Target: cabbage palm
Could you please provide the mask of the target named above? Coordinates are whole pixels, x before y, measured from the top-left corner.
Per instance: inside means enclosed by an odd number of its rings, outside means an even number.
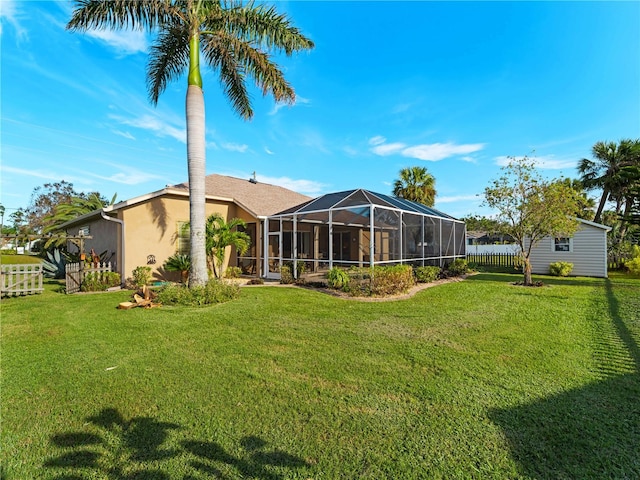
[[[594,222],[599,222],[605,205],[608,200],[617,200],[617,213],[620,213],[621,200],[624,196],[628,182],[624,175],[625,167],[632,166],[637,159],[638,140],[623,139],[619,143],[613,142],[597,142],[592,148],[592,155],[597,160],[583,159],[579,162],[578,170],[584,186],[588,189],[602,188],[602,195],[594,218]]]
[[[218,72],[223,90],[236,113],[243,119],[252,119],[253,113],[246,83],[247,77],[251,77],[264,95],[271,93],[277,102],[294,103],[296,94],[279,68],[272,60],[268,52],[283,53],[289,56],[296,51],[313,48],[313,43],[298,30],[285,15],[280,14],[272,7],[251,2],[243,6],[241,0],[218,1],[204,0],[76,0],[76,7],[66,28],[73,30],[129,28],[157,32],[151,51],[147,71],[147,84],[150,101],[155,104],[169,82],[187,72],[186,117],[188,177],[190,203],[190,234],[192,267],[190,271],[189,286],[203,285],[207,280],[205,237],[205,118],[200,62],[201,56],[209,67]]]
[[[434,206],[436,193],[435,186],[435,178],[428,172],[426,168],[414,166],[409,168],[402,169],[399,173],[399,178],[394,182],[393,195],[408,200],[420,203],[430,207]]]

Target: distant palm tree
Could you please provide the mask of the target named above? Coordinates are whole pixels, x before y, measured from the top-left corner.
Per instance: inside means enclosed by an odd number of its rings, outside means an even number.
[[[152,46],[147,71],[147,82],[150,99],[154,105],[169,82],[188,72],[186,104],[187,154],[190,205],[191,266],[189,286],[203,285],[207,280],[205,236],[205,122],[200,60],[201,55],[213,70],[218,71],[223,90],[235,111],[244,119],[252,119],[253,113],[246,84],[247,77],[253,78],[264,95],[271,93],[278,102],[294,103],[295,97],[294,90],[267,52],[283,53],[290,57],[296,51],[313,48],[313,42],[302,34],[285,15],[280,14],[272,7],[251,2],[243,6],[241,0],[216,1],[206,0],[76,0],[76,8],[67,26],[69,30],[112,29],[128,28],[159,32]]]
[[[624,174],[625,168],[634,165],[637,161],[640,144],[638,140],[623,139],[619,143],[613,142],[597,142],[592,148],[592,155],[597,160],[583,159],[579,162],[578,170],[583,184],[587,189],[602,189],[602,194],[593,222],[599,222],[607,200],[617,200],[616,212],[620,213],[622,201],[628,188],[628,181]]]
[[[430,207],[434,206],[436,193],[435,186],[435,178],[428,172],[426,168],[414,166],[409,168],[402,169],[399,173],[399,179],[395,180],[393,191],[394,196],[423,204]]]
[[[66,222],[74,219],[80,216],[114,204],[118,195],[115,193],[110,202],[97,192],[93,192],[87,195],[71,197],[68,202],[63,202],[56,205],[53,211],[50,215],[44,216],[42,220],[45,226],[43,228],[43,234],[49,234],[53,233],[57,236],[48,239],[45,245],[45,249],[53,245],[58,246],[62,246],[67,242],[65,232],[60,231],[60,226]]]
[[[227,222],[220,214],[216,213],[209,216],[206,223],[206,250],[215,276],[222,279],[223,273],[222,269],[224,264],[226,248],[230,246],[236,248],[239,254],[243,254],[247,251],[251,244],[251,240],[248,234],[237,229],[246,225],[244,221],[238,218],[234,218]]]

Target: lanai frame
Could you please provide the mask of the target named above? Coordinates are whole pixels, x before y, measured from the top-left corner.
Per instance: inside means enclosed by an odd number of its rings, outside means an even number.
[[[263,223],[263,270],[267,277],[278,278],[282,265],[295,262],[306,262],[305,272],[321,272],[337,266],[370,266],[390,264],[435,265],[442,267],[456,259],[466,257],[466,232],[464,222],[437,210],[411,201],[359,189],[328,194],[293,208],[268,217]]]

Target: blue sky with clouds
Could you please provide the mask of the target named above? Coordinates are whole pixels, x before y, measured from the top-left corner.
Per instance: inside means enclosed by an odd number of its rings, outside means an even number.
[[[207,172],[249,178],[254,170],[259,181],[278,184],[312,196],[359,187],[388,194],[400,168],[424,165],[436,177],[436,207],[455,216],[491,213],[480,205],[482,192],[509,156],[535,155],[545,177],[577,177],[576,165],[597,141],[640,137],[640,2],[317,2],[276,2],[315,43],[316,49],[280,61],[298,96],[295,107],[281,106],[253,91],[255,118],[248,123],[236,117],[223,95],[215,72],[205,71],[204,82],[206,112]],[[1,29],[1,203],[8,209],[25,207],[35,186],[64,179],[83,191],[96,191],[122,201],[187,179],[184,110],[186,78],[171,83],[154,108],[148,100],[144,81],[149,37],[139,32],[70,33],[64,29],[73,8],[70,2],[0,0]]]

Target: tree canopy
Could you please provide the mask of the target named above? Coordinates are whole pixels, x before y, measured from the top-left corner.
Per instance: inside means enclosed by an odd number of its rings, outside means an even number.
[[[393,195],[397,197],[423,204],[430,207],[434,205],[436,196],[435,179],[428,171],[425,167],[414,166],[409,168],[402,169],[399,173],[399,178],[395,180],[393,187]]]
[[[510,163],[501,169],[501,176],[484,189],[485,204],[497,211],[497,218],[503,232],[513,237],[519,247],[523,263],[524,285],[532,285],[530,255],[533,247],[545,237],[568,237],[573,235],[578,227],[577,215],[578,211],[578,201],[576,191],[561,181],[545,181],[536,170],[535,161],[526,156],[521,158],[510,157]]]

